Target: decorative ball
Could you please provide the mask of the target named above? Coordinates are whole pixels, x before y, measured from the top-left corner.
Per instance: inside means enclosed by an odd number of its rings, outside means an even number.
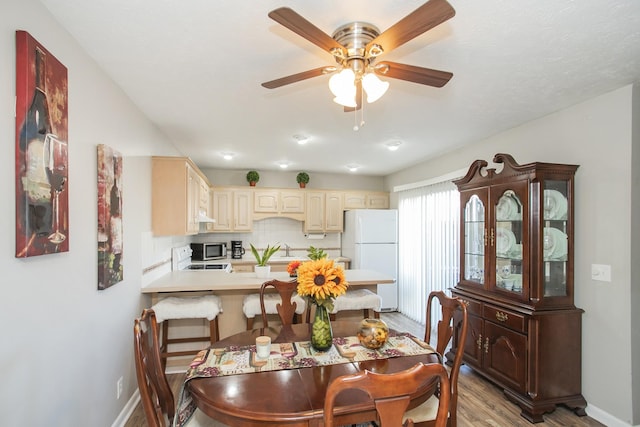
[[[360,328],[357,336],[358,336],[360,343],[365,347],[371,349],[377,349],[383,346],[387,340],[389,332],[389,328],[385,322],[379,319],[363,319],[360,324]]]

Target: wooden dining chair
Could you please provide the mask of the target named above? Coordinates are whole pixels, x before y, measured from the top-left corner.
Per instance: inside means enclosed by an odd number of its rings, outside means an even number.
[[[283,301],[282,296],[279,290],[278,293],[265,293],[261,292],[247,295],[243,298],[243,312],[247,320],[247,330],[253,329],[255,316],[263,314],[261,305],[264,300],[266,314],[280,314],[277,307]],[[297,282],[293,280],[289,282],[282,282],[275,279],[262,284],[263,288],[266,283],[276,282],[288,284],[290,285],[280,287],[293,289],[291,291],[285,290],[285,292],[290,299],[284,298],[285,301],[295,302],[295,321],[301,321],[303,315],[307,309],[306,300],[295,292],[297,287]],[[310,316],[307,313],[307,323]],[[273,288],[279,289],[274,285]],[[266,327],[268,325],[262,324]]]
[[[444,357],[444,353],[454,335],[454,331],[459,331],[456,344],[457,347],[453,362],[450,368],[449,379],[451,390],[448,427],[457,427],[458,378],[463,356],[467,332],[467,307],[461,299],[449,297],[443,291],[434,291],[429,294],[427,302],[426,322],[424,342],[430,343],[432,329],[431,320],[433,302],[435,298],[440,302],[442,319],[438,322],[436,332],[436,351]],[[416,427],[429,427],[435,425],[436,411],[440,397],[436,394],[421,405],[405,413],[405,419],[412,418]]]
[[[173,395],[162,366],[158,338],[158,326],[153,309],[144,309],[141,317],[134,320],[134,348],[137,379],[140,396],[146,419],[149,427],[166,427],[171,425],[175,414],[175,404]],[[225,425],[212,419],[197,408],[195,412],[184,427],[225,427]]]
[[[294,323],[295,316],[300,315],[306,312],[306,323],[310,323],[310,315],[305,299],[296,293],[298,281],[294,280],[286,282],[273,279],[262,284],[259,295],[260,301],[260,310],[264,327],[268,327],[268,314],[278,314],[283,325],[290,325]],[[265,291],[272,286],[279,294],[268,293]]]
[[[336,406],[336,397],[345,390],[352,389],[358,389],[367,393],[374,402],[377,415],[376,424],[380,427],[414,426],[413,420],[409,419],[403,421],[403,417],[413,394],[426,385],[434,378],[439,379],[441,392],[439,398],[439,404],[435,423],[435,427],[445,427],[447,422],[447,414],[449,406],[450,394],[449,376],[446,368],[438,363],[427,364],[419,363],[410,368],[400,372],[389,374],[374,373],[367,370],[354,374],[344,375],[333,380],[327,389],[324,406],[325,427],[334,427],[335,423],[334,419]]]

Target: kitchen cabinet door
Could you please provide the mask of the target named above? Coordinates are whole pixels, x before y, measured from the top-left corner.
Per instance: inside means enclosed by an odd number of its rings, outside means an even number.
[[[305,223],[304,227],[306,232],[325,232],[325,192],[306,192],[306,207],[307,205]]]
[[[213,218],[216,220],[211,225],[210,231],[217,232],[238,232],[251,231],[252,227],[252,192],[248,190],[239,190],[214,188],[212,202]]]
[[[288,191],[284,190],[280,192],[280,212],[285,214],[290,213],[304,214],[305,210],[305,192],[300,190],[292,191]]]
[[[339,192],[325,192],[325,230],[328,232],[342,232],[344,228],[343,223],[344,219],[343,198],[343,193]]]
[[[279,203],[280,195],[278,190],[254,190],[254,212],[259,213],[272,213],[277,214],[280,210],[280,205]]]
[[[215,222],[210,224],[211,231],[218,232],[228,232],[233,230],[233,192],[228,190],[220,190],[214,189],[212,201],[212,215]]]
[[[245,232],[252,230],[253,223],[252,214],[253,209],[252,204],[252,195],[251,191],[233,191],[233,211],[234,215],[233,220],[233,230]]]

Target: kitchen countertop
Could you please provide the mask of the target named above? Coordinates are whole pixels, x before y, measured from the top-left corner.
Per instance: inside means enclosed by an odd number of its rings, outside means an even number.
[[[242,258],[236,259],[232,258],[228,258],[223,260],[217,260],[214,262],[228,262],[234,265],[256,265],[256,260],[251,256],[246,256],[246,255]],[[310,259],[305,256],[296,257],[296,256],[285,257],[273,257],[269,260],[269,264],[287,264],[292,261],[296,260],[301,261],[307,261]],[[332,259],[336,262],[350,262],[352,259],[345,257],[336,257]]]
[[[266,281],[274,279],[285,281],[293,280],[287,272],[272,272],[268,278],[257,278],[255,273],[229,273],[212,270],[183,270],[181,271],[173,271],[141,288],[142,293],[182,292],[191,291],[213,291],[246,290],[260,289],[261,285]],[[351,286],[374,285],[394,282],[393,278],[384,274],[370,270],[344,270],[346,279]]]

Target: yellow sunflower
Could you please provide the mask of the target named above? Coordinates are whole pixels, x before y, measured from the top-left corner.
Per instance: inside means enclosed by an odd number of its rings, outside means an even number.
[[[345,293],[348,287],[348,283],[345,278],[343,269],[339,266],[335,266],[333,260],[324,259],[309,261],[302,263],[298,268],[298,284],[297,291],[300,296],[308,296],[313,299],[315,303],[322,304],[325,302],[329,302],[334,298]]]

